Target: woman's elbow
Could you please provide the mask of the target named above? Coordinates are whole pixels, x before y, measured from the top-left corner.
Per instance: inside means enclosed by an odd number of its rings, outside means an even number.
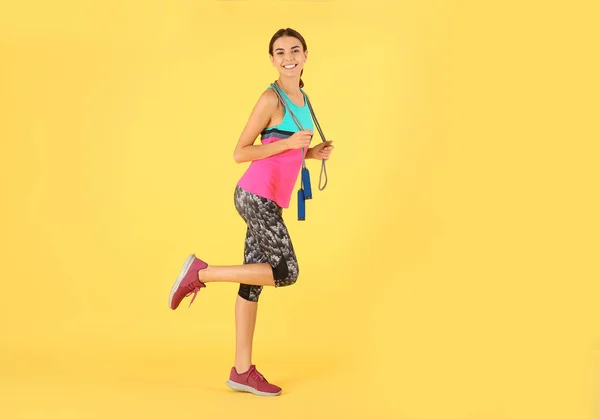
[[[242,154],[239,150],[236,149],[233,154],[233,159],[235,163],[240,164],[238,163],[243,163],[244,161]]]

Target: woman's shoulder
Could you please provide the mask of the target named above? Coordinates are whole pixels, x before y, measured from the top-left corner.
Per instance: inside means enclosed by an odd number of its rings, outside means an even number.
[[[278,96],[277,95],[273,90],[271,87],[267,87],[261,94],[259,97],[258,102],[264,106],[269,107],[277,107],[279,100]]]
[[[278,98],[276,94],[270,89],[265,89],[260,95],[257,100],[255,104],[253,113],[263,113],[269,114],[275,112],[278,106]]]

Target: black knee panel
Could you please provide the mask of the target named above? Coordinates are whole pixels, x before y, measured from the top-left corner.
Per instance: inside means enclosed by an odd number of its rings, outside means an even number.
[[[284,281],[288,276],[289,272],[286,260],[282,257],[277,265],[273,267],[272,268],[274,279],[276,284],[279,282]]]
[[[244,284],[240,284],[238,292],[239,296],[244,299],[251,302],[258,302],[259,297],[263,287]]]
[[[240,284],[239,286],[238,295],[244,299],[249,301],[250,291],[250,285],[244,284]]]
[[[275,283],[277,287],[293,285],[297,281],[299,271],[298,267],[295,267],[294,272],[290,272],[287,262],[284,258],[281,258],[279,264],[272,268]]]

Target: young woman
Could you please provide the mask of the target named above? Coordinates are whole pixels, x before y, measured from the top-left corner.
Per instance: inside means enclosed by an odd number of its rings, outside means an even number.
[[[171,291],[169,302],[170,308],[175,310],[184,298],[193,294],[190,304],[194,301],[199,290],[211,282],[232,282],[240,284],[235,307],[236,341],[235,361],[226,385],[234,389],[260,395],[280,395],[281,388],[268,382],[252,362],[252,348],[259,296],[264,286],[280,287],[295,284],[299,274],[298,263],[290,237],[282,216],[282,210],[289,207],[290,199],[304,159],[326,160],[330,157],[333,147],[330,140],[310,148],[314,126],[301,78],[308,54],[305,39],[296,31],[287,27],[276,32],[269,43],[269,53],[272,65],[279,71],[279,79],[262,93],[252,111],[235,148],[233,158],[238,163],[250,162],[249,167],[234,188],[234,205],[247,226],[244,250],[244,264],[233,266],[210,266],[193,254],[189,255]],[[262,145],[253,144],[260,133]],[[286,100],[287,108],[282,104],[281,100]]]

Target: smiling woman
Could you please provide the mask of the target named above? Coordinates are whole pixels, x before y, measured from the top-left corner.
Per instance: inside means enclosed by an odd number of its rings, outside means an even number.
[[[299,68],[300,72],[300,76],[299,88],[305,87],[301,78],[303,71],[304,64],[307,60],[308,50],[306,42],[300,33],[290,28],[281,29],[274,34],[269,45],[269,52],[274,66],[281,66],[290,72],[288,74],[293,75]],[[285,51],[292,51],[288,56]]]
[[[249,167],[235,186],[234,195],[235,208],[247,225],[244,250],[244,264],[235,266],[210,266],[193,254],[188,256],[169,296],[169,307],[175,311],[184,298],[193,294],[192,303],[200,289],[210,282],[231,282],[240,284],[235,309],[236,333],[236,356],[227,385],[233,389],[264,396],[280,395],[281,388],[269,383],[252,363],[252,346],[257,313],[257,302],[264,286],[279,287],[293,285],[299,277],[299,266],[289,233],[282,216],[284,207],[288,209],[292,192],[305,159],[327,160],[333,148],[330,141],[324,141],[309,149],[313,133],[313,116],[308,98],[302,89],[304,85],[301,78],[308,55],[306,41],[297,31],[288,28],[278,30],[273,36],[269,44],[269,53],[272,65],[278,70],[279,78],[262,93],[253,109],[236,145],[233,156],[237,163],[250,162]],[[262,145],[253,144],[260,134]]]

